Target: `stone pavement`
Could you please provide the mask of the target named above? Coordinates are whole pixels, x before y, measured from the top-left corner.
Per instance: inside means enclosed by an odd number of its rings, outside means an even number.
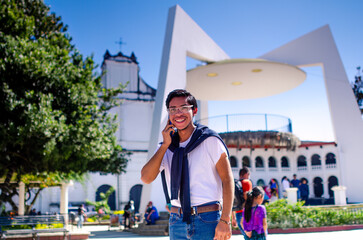
[[[363,229],[359,229],[360,230],[338,231],[331,232],[309,233],[280,234],[272,234],[267,237],[267,240],[339,240],[343,239],[356,240],[363,240]],[[91,232],[90,239],[99,240],[110,240],[125,239],[142,240],[149,239],[162,240],[166,240],[170,238],[167,236],[158,237],[152,236],[149,237],[145,236],[141,236],[128,232],[123,232],[116,229],[112,229],[109,232],[107,226],[84,226],[83,230]],[[243,239],[241,235],[233,235],[231,239],[234,240],[239,240]]]

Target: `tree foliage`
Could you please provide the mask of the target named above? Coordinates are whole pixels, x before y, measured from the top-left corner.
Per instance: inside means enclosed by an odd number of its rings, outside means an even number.
[[[101,200],[97,201],[92,201],[86,200],[87,205],[89,205],[94,206],[96,211],[98,212],[100,208],[101,209],[107,214],[109,214],[111,213],[111,209],[108,203],[109,198],[111,195],[115,190],[112,186],[106,191],[106,193],[101,192],[100,195]]]
[[[111,173],[122,173],[127,165],[127,157],[117,142],[114,134],[117,130],[116,117],[106,113],[119,103],[113,97],[122,92],[122,87],[115,89],[103,89],[101,83],[101,76],[94,71],[96,67],[92,57],[83,57],[71,43],[71,38],[67,33],[67,26],[62,23],[60,17],[49,13],[49,8],[40,0],[0,0],[0,129],[0,178],[2,178],[0,201],[9,201],[12,195],[11,181],[19,182],[26,176],[37,176],[51,174],[61,180],[73,178],[87,172],[101,171]],[[45,180],[40,177],[40,183]]]
[[[355,80],[352,84],[353,93],[354,93],[357,103],[360,108],[361,112],[362,115],[363,113],[363,84],[360,73],[360,67],[357,67],[358,72],[356,76],[355,75]]]

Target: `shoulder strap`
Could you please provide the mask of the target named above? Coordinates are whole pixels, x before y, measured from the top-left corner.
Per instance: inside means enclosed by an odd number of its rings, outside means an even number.
[[[170,196],[169,196],[166,182],[165,175],[165,170],[162,170],[161,173],[162,183],[165,197],[167,205],[168,204],[170,204]]]

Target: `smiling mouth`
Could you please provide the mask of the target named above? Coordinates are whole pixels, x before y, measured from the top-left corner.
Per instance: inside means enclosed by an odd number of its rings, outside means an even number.
[[[174,121],[177,123],[181,123],[185,121],[185,119],[179,119]]]

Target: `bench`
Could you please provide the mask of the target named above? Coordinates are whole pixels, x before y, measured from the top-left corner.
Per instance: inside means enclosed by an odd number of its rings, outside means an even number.
[[[64,216],[58,215],[37,215],[35,216],[22,216],[4,217],[0,217],[0,226],[1,240],[5,239],[9,236],[14,235],[21,235],[28,234],[32,235],[33,240],[40,238],[39,233],[63,233],[63,239],[70,239],[69,231],[66,229]],[[41,229],[36,229],[37,225],[45,225],[51,228]],[[29,226],[29,229],[16,229],[22,225]]]

